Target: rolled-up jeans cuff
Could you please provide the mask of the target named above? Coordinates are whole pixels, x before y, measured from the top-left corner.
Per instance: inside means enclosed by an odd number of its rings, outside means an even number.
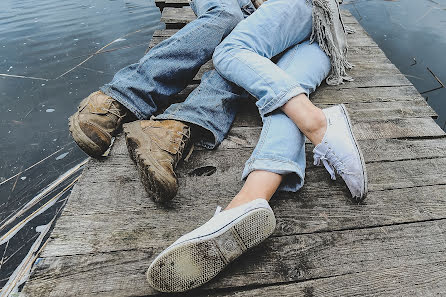
[[[186,116],[181,116],[174,114],[163,114],[165,113],[157,115],[153,118],[156,120],[173,120],[180,121],[185,123],[194,124],[208,131],[213,135],[213,139],[199,139],[197,143],[194,143],[207,149],[213,149],[217,146],[222,142],[224,138],[219,136],[219,134],[208,127],[207,127],[198,121],[195,120]]]
[[[108,85],[101,87],[100,90],[105,94],[111,97],[117,101],[125,107],[136,116],[139,120],[143,120],[147,119],[152,115],[150,114],[146,114],[142,112],[134,105],[130,102],[124,98],[117,92],[113,91]]]
[[[297,163],[294,162],[287,159],[274,156],[255,156],[257,157],[252,157],[246,162],[245,167],[242,174],[242,180],[245,180],[252,171],[259,170],[271,172],[285,176],[278,190],[280,191],[295,192],[299,190],[303,186],[304,182],[305,175],[305,171],[300,168]]]
[[[264,116],[269,113],[281,107],[285,104],[292,98],[298,95],[303,93],[307,95],[308,96],[309,95],[309,91],[304,89],[299,84],[294,86],[287,91],[285,91],[280,94],[274,99],[270,101],[266,104],[260,107],[259,106],[259,111],[262,116]]]

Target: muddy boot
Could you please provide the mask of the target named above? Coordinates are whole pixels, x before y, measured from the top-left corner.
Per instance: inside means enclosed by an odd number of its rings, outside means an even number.
[[[103,155],[111,145],[112,138],[120,127],[123,121],[131,117],[130,112],[118,102],[111,97],[99,91],[91,94],[81,102],[76,113],[69,118],[69,129],[73,138],[80,148],[89,155],[93,157],[99,157]]]
[[[144,188],[155,201],[160,202],[166,201],[171,199],[177,194],[178,184],[176,176],[174,171],[183,154],[184,149],[188,144],[190,140],[190,127],[179,121],[171,120],[151,121],[153,120],[144,120],[125,124],[123,127],[130,156],[137,166]]]

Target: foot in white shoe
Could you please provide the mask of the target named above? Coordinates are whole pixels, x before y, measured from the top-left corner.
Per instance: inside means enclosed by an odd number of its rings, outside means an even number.
[[[338,173],[342,177],[354,198],[361,199],[365,199],[367,192],[367,177],[364,159],[358,144],[353,134],[351,123],[345,106],[341,104],[323,110],[327,120],[327,129],[321,143],[316,146],[313,151],[314,155],[314,164],[319,166],[321,161],[330,174],[332,179],[336,180],[335,173]]]
[[[200,227],[181,237],[159,255],[148,268],[147,277],[149,284],[155,289],[162,292],[182,292],[199,286],[207,282],[217,275],[222,269],[248,249],[262,242],[273,233],[276,223],[274,214],[266,200],[262,199],[257,199],[244,205],[221,212],[219,207],[213,218]]]

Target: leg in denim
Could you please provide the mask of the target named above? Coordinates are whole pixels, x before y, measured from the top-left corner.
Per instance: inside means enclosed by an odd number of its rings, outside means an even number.
[[[212,149],[219,145],[227,134],[235,117],[240,102],[249,98],[248,93],[244,90],[236,85],[221,77],[217,71],[212,70],[205,73],[202,78],[200,85],[192,92],[184,102],[170,105],[163,113],[154,118],[158,120],[171,119],[197,125],[211,133],[202,137],[197,144],[209,149]],[[239,4],[243,13],[246,18],[256,10],[250,0],[239,0]]]
[[[261,170],[273,172],[285,176],[279,190],[286,191],[296,191],[302,187],[304,181],[305,163],[305,137],[291,119],[289,118],[279,109],[263,117],[263,126],[261,135],[258,143],[252,155],[246,163],[242,177],[245,179],[253,170]],[[277,65],[290,76],[297,81],[307,94],[312,93],[328,74],[330,70],[330,61],[326,54],[321,50],[317,43],[310,44],[308,40],[287,50],[278,60]]]
[[[152,49],[138,62],[120,70],[114,77],[111,83],[105,85],[100,89],[106,94],[116,99],[140,119],[147,119],[157,110],[160,105],[167,105],[169,96],[179,93],[192,80],[201,66],[211,58],[215,48],[221,41],[237,24],[244,16],[242,9],[246,6],[245,2],[250,0],[239,1],[235,0],[195,0],[191,5],[198,18],[186,26],[170,38],[162,42]]]
[[[287,49],[309,38],[312,28],[312,4],[305,0],[269,0],[258,9],[249,17],[239,23],[236,27],[215,50],[213,60],[216,69],[222,76],[240,86],[258,99],[257,104],[262,117],[282,106],[291,98],[307,91],[296,78],[289,74],[271,61],[272,58]],[[320,61],[311,61],[317,68]]]
[[[197,144],[209,149],[212,149],[219,145],[227,134],[231,126],[237,112],[240,102],[249,99],[248,93],[241,88],[221,77],[216,70],[211,70],[204,74],[200,84],[188,97],[184,102],[173,104],[161,114],[155,117],[156,120],[171,119],[197,125],[211,133],[202,135]]]

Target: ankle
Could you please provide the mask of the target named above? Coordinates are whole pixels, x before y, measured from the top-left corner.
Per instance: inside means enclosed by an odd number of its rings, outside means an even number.
[[[226,210],[237,207],[250,202],[258,198],[260,197],[255,197],[255,198],[248,195],[245,195],[241,193],[240,193],[235,196],[225,209]]]
[[[326,117],[324,113],[321,109],[317,109],[311,116],[311,121],[309,121],[307,125],[301,128],[302,131],[307,137],[314,145],[317,145],[322,142],[323,137],[324,137],[327,127],[327,121]]]

